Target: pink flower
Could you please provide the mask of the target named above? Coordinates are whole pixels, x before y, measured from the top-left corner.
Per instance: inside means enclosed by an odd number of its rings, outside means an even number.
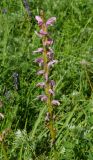
[[[44,88],[45,86],[45,82],[41,82],[36,85],[38,87]]]
[[[56,17],[51,17],[51,18],[47,20],[46,24],[47,28],[50,24],[51,27],[56,20]]]
[[[36,35],[41,38],[49,33],[46,32],[41,29],[40,32],[36,32],[35,30]]]
[[[43,48],[39,48],[35,51],[32,52],[34,53],[42,53],[43,52]]]
[[[48,63],[48,67],[50,67],[54,65],[54,64],[58,62],[57,60],[53,60]]]
[[[40,96],[36,97],[42,101],[47,101],[47,96],[45,95],[38,95]]]
[[[57,100],[52,100],[52,105],[54,105],[59,106],[60,104],[61,103]]]
[[[47,38],[49,39],[42,44],[45,46],[52,45],[53,44],[53,40],[49,38]]]
[[[39,26],[42,26],[43,22],[43,21],[40,16],[35,16],[35,18],[37,21]]]
[[[38,58],[34,61],[40,65],[38,66],[42,66],[43,62],[44,62],[42,58]]]
[[[39,33],[39,34],[43,35],[41,36],[47,35],[47,32],[46,32],[41,29]]]
[[[50,48],[48,52],[47,51],[47,55],[49,60],[53,60],[54,54],[52,49]]]
[[[44,74],[44,70],[39,70],[37,73],[37,75],[41,75]]]
[[[53,88],[55,85],[55,81],[54,80],[50,80],[50,86]]]
[[[51,89],[49,89],[49,93],[53,95],[54,95],[54,91]]]

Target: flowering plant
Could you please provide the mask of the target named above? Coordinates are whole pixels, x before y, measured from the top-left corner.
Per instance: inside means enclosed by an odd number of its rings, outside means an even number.
[[[37,63],[38,63],[41,69],[37,72],[37,75],[43,75],[44,79],[44,82],[40,82],[35,86],[43,88],[45,92],[44,94],[38,96],[37,98],[41,100],[41,101],[45,101],[47,104],[48,112],[46,114],[45,121],[50,131],[52,145],[53,143],[54,145],[56,136],[54,125],[53,124],[55,116],[53,113],[53,106],[57,106],[60,105],[59,101],[54,99],[53,100],[54,94],[54,88],[55,84],[54,80],[51,80],[49,75],[51,67],[56,63],[57,63],[57,60],[54,59],[54,53],[51,47],[52,43],[53,45],[53,41],[50,37],[48,31],[48,27],[53,25],[56,20],[56,17],[53,17],[45,21],[45,19],[43,11],[42,11],[40,16],[37,16],[35,17],[38,23],[40,30],[39,32],[36,32],[37,36],[39,36],[41,38],[42,42],[42,48],[39,48],[35,51],[33,51],[33,54],[41,53],[41,57],[38,58],[34,61]]]

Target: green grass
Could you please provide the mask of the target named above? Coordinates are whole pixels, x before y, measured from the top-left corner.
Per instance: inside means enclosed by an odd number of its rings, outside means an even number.
[[[0,99],[3,103],[3,106],[0,110],[5,116],[3,120],[0,119],[0,136],[5,131],[6,133],[3,142],[0,143],[0,160],[75,160],[93,160],[93,0],[57,0],[56,1],[50,0],[45,1],[41,0],[37,1],[33,1],[29,0],[29,3],[32,15],[29,17],[23,5],[21,0],[15,1],[10,1],[2,0],[0,3]],[[56,149],[50,147],[50,138],[48,130],[45,126],[44,119],[46,108],[45,104],[37,101],[36,97],[41,91],[35,87],[39,79],[36,74],[38,67],[33,62],[35,58],[31,53],[40,46],[40,42],[34,31],[39,29],[35,20],[35,15],[39,15],[40,9],[44,9],[47,18],[54,16],[56,16],[57,20],[56,24],[50,29],[51,35],[54,40],[53,48],[55,52],[55,57],[59,62],[53,69],[51,75],[56,82],[56,98],[60,100],[61,105],[55,109],[56,117],[55,126],[57,130],[56,145]],[[13,82],[13,73],[18,71],[19,75],[20,86],[18,91],[15,90]],[[7,9],[7,13],[3,13],[3,9]]]

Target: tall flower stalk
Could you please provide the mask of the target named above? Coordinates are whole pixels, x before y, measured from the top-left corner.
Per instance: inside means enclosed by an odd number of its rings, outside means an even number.
[[[50,77],[50,71],[54,64],[57,63],[57,60],[54,60],[54,53],[51,47],[52,43],[53,45],[53,41],[50,37],[48,31],[48,27],[53,25],[56,20],[56,17],[53,17],[45,21],[44,13],[45,12],[41,11],[41,15],[35,17],[38,23],[40,30],[39,32],[36,32],[37,36],[41,38],[42,48],[39,48],[35,51],[33,51],[34,54],[41,53],[41,57],[38,58],[34,61],[37,63],[38,63],[41,69],[37,72],[37,75],[42,75],[44,79],[44,82],[39,82],[37,85],[37,87],[39,87],[43,88],[45,93],[41,95],[38,96],[38,99],[42,100],[40,101],[45,101],[47,104],[47,108],[48,112],[46,114],[45,120],[46,124],[50,131],[51,139],[51,143],[53,144],[55,143],[56,135],[54,124],[55,114],[54,116],[53,110],[54,106],[60,105],[59,101],[54,99],[53,100],[54,94],[54,88],[55,84],[54,80],[51,80]]]

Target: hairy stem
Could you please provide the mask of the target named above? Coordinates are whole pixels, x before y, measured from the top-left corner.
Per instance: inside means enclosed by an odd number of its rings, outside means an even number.
[[[48,129],[49,127],[52,142],[53,144],[55,141],[55,136],[56,136],[54,127],[53,126],[53,108],[51,104],[51,94],[49,93],[49,89],[51,89],[51,87],[49,83],[49,81],[45,79],[46,80],[45,85],[45,92],[47,96],[47,103],[48,111],[50,116],[50,120],[48,124]],[[48,76],[47,77],[48,80],[49,72],[48,63],[47,51],[47,47],[44,45],[43,46],[44,50],[43,53],[44,67],[44,76]],[[42,38],[42,43],[43,45],[47,40],[47,36],[44,36],[44,38]],[[47,29],[45,24],[42,25],[42,30],[46,32],[47,32]],[[44,21],[45,21],[43,12],[41,15],[43,20]]]

